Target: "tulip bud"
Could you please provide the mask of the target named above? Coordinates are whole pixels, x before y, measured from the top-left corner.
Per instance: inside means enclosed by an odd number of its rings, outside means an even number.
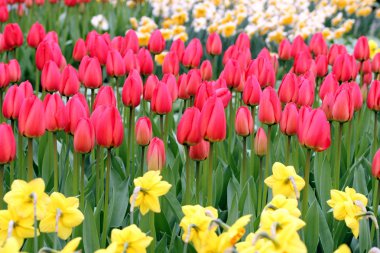
[[[348,86],[347,85],[343,86],[342,86],[336,91],[334,99],[334,103],[332,112],[333,116],[333,120],[340,122],[345,122],[351,120],[353,116],[354,110],[354,105],[352,99],[351,93]]]
[[[238,36],[236,40],[235,44],[239,49],[243,49],[246,48],[250,49],[250,41],[249,37],[246,33],[242,32],[238,35]]]
[[[61,76],[60,86],[59,91],[61,95],[68,97],[70,97],[78,93],[79,91],[80,86],[80,82],[78,76],[77,70],[73,67],[71,65],[67,65],[64,69]]]
[[[166,160],[165,147],[165,146],[162,140],[157,137],[154,137],[151,141],[148,148],[147,157],[147,165],[148,171],[152,171],[150,170],[156,171],[160,170],[160,171],[164,168]]]
[[[337,56],[333,66],[332,71],[335,76],[336,79],[341,82],[346,82],[355,79],[357,74],[357,68],[355,59],[351,56],[347,54],[342,54]]]
[[[80,61],[84,58],[83,57],[87,55],[87,49],[85,43],[85,41],[81,38],[77,40],[74,47],[72,56],[74,60],[79,62]]]
[[[374,80],[371,85],[368,94],[367,105],[369,109],[376,111],[380,111],[380,81],[376,80]]]
[[[267,87],[263,92],[260,100],[258,116],[259,120],[263,123],[269,125],[271,125],[279,123],[281,115],[281,105],[278,97],[275,91],[272,87]]]
[[[203,51],[201,41],[197,38],[193,38],[190,42],[186,48],[182,59],[182,63],[185,67],[192,68],[197,68],[199,65],[203,55]]]
[[[6,50],[10,51],[14,49],[15,48],[20,47],[23,43],[23,34],[20,27],[17,23],[12,23],[5,25],[3,33],[4,37],[4,41]]]
[[[142,88],[143,88],[140,82],[139,81],[134,75],[130,74],[126,79],[123,86],[122,93],[122,99],[123,103],[125,106],[134,108],[138,106],[140,104],[142,92]]]
[[[180,144],[189,146],[193,146],[200,142],[202,138],[199,128],[200,118],[200,112],[198,108],[194,107],[190,107],[186,109],[179,122],[177,130],[177,139]]]
[[[372,60],[372,72],[373,72],[378,75],[380,72],[380,53],[376,53]]]
[[[131,29],[126,32],[126,33],[124,41],[126,50],[129,49],[130,49],[135,53],[137,53],[139,50],[139,43],[137,35],[135,31]]]
[[[84,153],[89,153],[93,150],[95,143],[95,130],[93,125],[89,118],[81,118],[78,123],[74,134],[74,148],[75,152],[81,153],[86,154]]]
[[[314,101],[314,88],[312,84],[309,80],[310,79],[302,78],[301,79],[299,89],[299,95],[297,101],[297,106],[301,107],[302,106],[312,106]]]
[[[32,95],[24,100],[19,112],[18,123],[19,132],[24,136],[29,138],[33,138],[42,136],[45,132],[45,124],[44,120],[44,106],[42,102],[36,96]]]
[[[201,161],[206,160],[209,154],[209,150],[210,146],[209,142],[206,141],[202,139],[201,140],[198,144],[190,147],[189,154],[190,159],[197,161]]]
[[[108,74],[110,76],[120,77],[125,75],[126,71],[126,67],[125,66],[124,61],[121,55],[117,50],[113,49],[110,49],[107,55],[106,66],[107,75]]]
[[[328,59],[329,65],[333,65],[337,56],[342,54],[346,54],[347,52],[347,50],[344,45],[333,44],[330,49],[328,55]]]
[[[338,89],[339,85],[339,84],[334,77],[333,73],[331,73],[326,76],[321,85],[319,92],[319,96],[323,102],[323,100],[325,95],[330,92],[334,94],[337,89]]]
[[[136,70],[139,72],[140,72],[140,67],[138,57],[131,49],[128,49],[124,57],[123,58],[124,63],[125,67],[125,71],[127,75],[128,74],[133,70],[135,69]]]
[[[228,61],[228,60],[232,59],[236,60],[241,52],[236,45],[232,45],[230,46],[229,46],[223,55],[223,57],[222,62],[224,66]]]
[[[297,54],[294,61],[293,68],[294,73],[298,74],[296,75],[301,75],[306,73],[310,68],[312,63],[312,59],[309,52],[308,51],[304,51]]]
[[[199,88],[195,97],[194,104],[194,106],[198,108],[199,110],[203,110],[202,109],[207,100],[212,96],[216,94],[215,89],[211,83],[209,82],[203,82]]]
[[[2,33],[0,33],[0,53],[2,53],[6,50],[5,47],[4,37]]]
[[[4,23],[8,21],[9,17],[9,14],[8,7],[5,3],[4,5],[0,5],[0,23]]]
[[[153,93],[155,89],[158,84],[159,80],[156,75],[152,74],[150,75],[149,75],[144,86],[144,91],[143,98],[147,101],[151,101],[153,94]]]
[[[178,97],[178,90],[176,77],[172,74],[165,74],[162,79],[162,82],[165,82],[167,85],[171,95],[173,104],[177,99]]]
[[[328,60],[326,55],[318,55],[315,61],[316,69],[316,73],[317,77],[324,77],[328,72]]]
[[[280,129],[283,134],[290,136],[294,135],[297,133],[298,125],[298,110],[296,104],[291,102],[291,103],[286,104],[284,109],[281,115],[280,124]]]
[[[152,126],[149,117],[143,117],[139,118],[136,123],[135,131],[135,135],[136,143],[141,146],[148,146],[152,138]]]
[[[284,60],[289,60],[291,57],[291,50],[292,46],[290,42],[286,39],[283,39],[279,45],[278,51],[279,59]]]
[[[0,164],[6,164],[11,162],[15,159],[16,153],[16,143],[13,131],[10,125],[6,124],[7,123],[3,123],[1,124],[0,125],[0,146],[2,147],[0,150]]]
[[[153,93],[153,95],[151,101],[151,111],[152,111],[160,115],[167,114],[172,110],[172,99],[168,86],[163,82],[158,82]]]
[[[189,71],[187,75],[187,86],[186,90],[188,95],[193,96],[195,96],[201,84],[201,75],[199,69],[193,69]]]
[[[358,63],[358,68],[357,68],[361,73],[365,74],[370,73],[372,74],[371,64],[371,60],[368,59],[368,60],[363,61]]]
[[[223,141],[226,136],[226,120],[223,103],[220,98],[213,96],[208,99],[204,105],[201,112],[200,128],[202,137],[210,142],[216,142]]]
[[[15,59],[13,59],[9,61],[8,66],[8,71],[9,79],[10,83],[14,83],[19,81],[21,77],[21,71],[20,66],[17,60]]]
[[[328,121],[332,121],[333,120],[333,116],[332,112],[334,104],[334,93],[330,92],[326,93],[322,101],[322,106],[321,108],[324,112]]]
[[[228,86],[231,90],[232,88],[236,89],[240,86],[243,81],[243,73],[237,61],[235,60],[230,59],[226,64],[222,73],[222,76],[224,80],[226,80],[227,87]]]
[[[106,38],[101,35],[99,35],[97,34],[94,38],[90,45],[87,47],[89,52],[89,55],[92,57],[97,58],[100,64],[102,65],[106,65],[108,50],[109,50],[109,46]]]
[[[313,109],[306,107],[302,107],[299,112],[298,129],[297,134],[300,144],[307,148],[312,149],[317,152],[320,152],[325,150],[329,147],[331,143],[330,130],[330,125],[328,121],[324,112],[320,109]]]
[[[38,46],[36,51],[35,60],[36,66],[38,70],[42,71],[43,67],[44,67],[45,63],[51,60],[55,62],[57,66],[61,66],[63,58],[61,50],[58,44],[50,40],[43,40]]]
[[[253,129],[254,131],[253,119],[249,109],[245,106],[242,106],[238,108],[235,119],[235,130],[237,134],[243,137],[246,137],[253,133]]]
[[[37,22],[33,24],[30,29],[27,36],[27,42],[29,46],[33,48],[37,48],[40,43],[44,38],[46,33],[44,27],[39,23]]]
[[[103,80],[101,67],[99,62],[97,58],[92,58],[85,56],[82,60],[79,67],[79,79],[83,84],[86,87],[90,89],[96,89],[103,85],[102,84]]]
[[[170,48],[170,52],[175,52],[177,56],[179,61],[181,62],[184,54],[185,48],[184,42],[180,39],[175,39],[177,40],[174,40]]]
[[[304,40],[299,34],[294,40],[292,44],[291,52],[291,56],[294,58],[296,58],[297,54],[301,53],[302,52],[309,52],[309,48],[308,47],[304,41]]]
[[[279,87],[278,93],[281,103],[285,104],[291,102],[295,102],[298,100],[299,86],[299,82],[297,77],[294,73],[290,72],[286,74],[285,74]]]
[[[81,118],[88,118],[89,116],[89,110],[86,99],[85,98],[81,93],[77,93],[77,94],[70,98],[66,105],[66,107],[67,123],[65,131],[74,135],[76,128],[78,123]]]
[[[49,92],[54,92],[59,90],[61,75],[60,71],[57,65],[54,61],[48,61],[45,65],[42,71],[41,77],[41,81],[42,89]]]
[[[110,106],[105,108],[105,110],[99,115],[98,122],[94,125],[95,131],[95,135],[97,144],[103,147],[108,149],[120,146],[122,143],[124,135],[124,131],[123,124],[120,114],[116,107]]]
[[[31,85],[28,81],[21,83],[20,86],[14,85],[10,87],[5,95],[4,100],[2,111],[3,114],[5,118],[16,120],[18,119],[20,109],[23,102],[25,98],[30,96],[33,95],[33,89]]]
[[[229,89],[227,88],[219,88],[215,90],[215,95],[219,98],[220,98],[223,104],[224,108],[226,108],[231,100],[232,99],[232,95]]]
[[[96,96],[92,109],[94,110],[99,106],[103,105],[107,106],[111,106],[116,107],[117,104],[114,92],[111,86],[102,86],[99,90],[97,95]]]
[[[363,102],[363,97],[361,92],[360,87],[356,82],[349,82],[347,84],[351,93],[351,96],[354,107],[354,111],[358,111],[361,109]]]
[[[362,36],[360,37],[359,37],[355,45],[354,50],[354,55],[355,59],[359,61],[363,61],[369,59],[370,55],[370,51],[367,37],[363,36]]]
[[[140,69],[141,74],[145,75],[149,75],[153,73],[153,68],[154,66],[152,57],[150,53],[147,49],[143,48],[142,48],[138,51],[138,55],[137,56],[139,61]]]
[[[318,32],[313,35],[310,41],[309,49],[313,54],[315,56],[327,55],[328,47],[326,41],[325,41],[321,32]]]
[[[276,80],[275,75],[275,71],[273,66],[270,61],[266,58],[262,57],[258,58],[255,58],[257,59],[251,61],[246,72],[246,76],[255,75],[262,88],[264,88],[268,86],[274,87],[275,81]]]
[[[254,141],[254,150],[256,155],[260,157],[264,156],[267,154],[267,150],[268,142],[266,134],[263,128],[260,127],[257,131]]]
[[[160,54],[165,48],[165,40],[161,33],[162,32],[158,29],[151,34],[148,44],[148,49],[151,53],[156,54]]]
[[[44,40],[49,40],[53,41],[58,44],[59,42],[58,34],[54,31],[51,31],[47,33],[43,39]]]
[[[216,55],[220,55],[222,51],[222,43],[220,37],[216,32],[212,33],[208,36],[206,44],[206,49],[207,53],[214,56]]]
[[[380,150],[377,150],[377,151],[374,156],[372,164],[372,169],[371,171],[373,176],[378,179],[380,178]],[[1,160],[0,158],[0,162],[1,164]]]
[[[9,74],[8,69],[8,65],[4,63],[0,63],[0,89],[2,89],[8,86],[10,82]]]
[[[260,85],[258,82],[256,77],[252,75],[248,77],[248,78],[246,81],[243,92],[243,102],[247,105],[251,106],[255,106],[259,104],[262,92],[261,89]]]
[[[43,103],[45,112],[45,122],[46,130],[49,131],[54,132],[58,131],[63,130],[66,128],[68,122],[67,118],[67,114],[65,108],[65,106],[60,96],[56,93],[54,94],[47,94],[44,99]]]
[[[209,60],[204,60],[206,61],[203,61],[200,68],[200,72],[201,74],[202,80],[207,80],[207,81],[212,79],[213,71],[211,63]]]
[[[116,50],[122,55],[124,55],[127,50],[123,47],[125,47],[124,42],[124,38],[121,36],[115,36],[112,40],[110,46],[111,49],[115,49]]]
[[[187,75],[188,74],[184,73],[183,74],[179,76],[177,83],[178,89],[178,97],[181,99],[185,100],[191,97],[189,95],[187,92]]]
[[[174,52],[169,52],[164,58],[164,60],[162,66],[162,70],[163,74],[172,74],[176,76],[178,75],[179,71],[179,60],[177,54]]]

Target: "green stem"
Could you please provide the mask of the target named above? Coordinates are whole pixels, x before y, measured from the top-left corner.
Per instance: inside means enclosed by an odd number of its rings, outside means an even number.
[[[142,150],[141,155],[140,170],[140,176],[143,176],[144,172],[144,168],[145,156],[145,146],[142,146],[141,149]]]
[[[33,160],[33,140],[32,138],[28,138],[28,181],[31,181],[34,177]]]
[[[266,163],[266,167],[265,171],[264,178],[267,178],[269,175],[269,171],[271,156],[271,130],[272,126],[270,125],[268,125],[268,139],[267,150]],[[266,205],[267,199],[268,188],[266,184],[263,184],[263,200],[262,207],[264,207]]]
[[[100,174],[101,168],[100,164],[102,161],[101,157],[102,149],[100,145],[96,146],[96,195],[95,193],[96,202],[95,200],[96,206],[99,202],[101,193],[101,179]]]
[[[254,163],[255,156],[254,153],[254,146],[255,130],[253,129],[253,132],[251,136],[251,162],[250,166],[251,168],[251,172],[252,176],[255,176]],[[252,106],[251,108],[251,112],[253,121],[253,128],[256,128],[255,127],[255,116],[256,106]]]
[[[218,64],[217,66],[218,61],[218,57],[217,55],[213,55],[212,58],[212,66],[213,68],[212,79],[215,80],[217,76]]]
[[[90,107],[90,111],[93,111],[93,107],[95,98],[95,89],[91,89],[91,100]]]
[[[17,147],[18,155],[17,153],[18,170],[20,174],[20,178],[24,180],[26,179],[24,167],[23,163],[24,159],[24,153],[23,146],[24,148],[23,141],[23,137],[19,132],[18,137],[18,143]]]
[[[200,192],[200,185],[201,181],[200,174],[200,161],[196,161],[195,171],[196,183],[196,201],[200,203],[201,205]]]
[[[190,167],[190,163],[189,150],[189,146],[186,145],[185,147],[186,159],[186,163],[185,167],[186,173],[186,186],[185,191],[184,204],[190,204],[191,200],[191,184]]]
[[[214,143],[212,142],[210,142],[209,157],[208,156],[209,163],[208,172],[208,176],[207,193],[207,206],[212,206],[213,204],[213,159]]]
[[[351,146],[352,132],[353,118],[349,123],[348,129],[347,144],[347,161],[346,168],[349,169],[351,165]]]
[[[372,149],[372,157],[373,157],[376,151],[377,147],[377,132],[378,132],[377,128],[378,122],[376,121],[378,121],[377,117],[378,114],[375,110],[374,113],[374,127],[373,134],[374,138],[373,136]]]
[[[118,77],[115,76],[114,79],[115,86],[116,98],[117,107],[120,108],[120,97],[118,83]]]
[[[129,118],[128,125],[129,123],[128,130],[128,134],[127,153],[127,157],[126,162],[127,160],[127,165],[126,169],[127,173],[126,177],[131,176],[131,161],[132,157],[131,153],[132,139],[133,132],[132,131],[132,127],[134,116],[134,111],[133,107],[129,107]]]
[[[380,192],[379,183],[379,179],[375,178],[375,185],[373,191],[373,212],[376,219],[377,219],[378,210],[379,202]],[[371,231],[371,238],[373,241],[373,236],[375,235],[375,231],[376,229],[375,224],[372,224]],[[377,246],[379,246],[378,244]],[[378,238],[378,235],[377,236]]]
[[[58,186],[59,179],[58,162],[57,144],[57,137],[55,132],[52,133],[53,139],[52,138],[53,144],[53,152],[54,152],[53,156],[53,160],[54,176],[54,191],[57,192],[59,191]]]
[[[160,119],[160,124],[161,136],[163,139],[164,135],[164,115],[159,115]]]
[[[79,154],[76,152],[74,152],[73,169],[73,181],[72,188],[73,194],[74,196],[78,195],[79,190],[78,187],[79,180],[80,176],[79,174],[80,174],[78,166],[78,158]]]
[[[306,152],[306,158],[305,163],[306,161],[304,175],[305,184],[305,188],[303,189],[302,208],[302,215],[305,219],[307,209],[308,207],[308,195],[309,187],[310,169],[311,151],[311,149],[307,149]]]
[[[4,189],[3,189],[5,184],[3,183],[0,186],[0,208],[1,210],[5,208],[5,204],[3,198],[4,193]],[[5,182],[4,181],[4,164],[0,164],[0,182]]]
[[[339,123],[339,131],[336,133],[338,134],[337,139],[337,155],[335,160],[334,173],[334,189],[335,189],[339,190],[339,186],[340,170],[340,166],[341,148],[341,143],[342,135],[343,123]]]
[[[40,74],[38,69],[36,66],[35,77],[35,93],[38,94],[39,90],[39,84]]]
[[[102,247],[105,247],[106,243],[107,236],[108,230],[108,220],[109,194],[110,182],[111,162],[111,149],[108,149],[107,159],[106,164],[106,183],[105,188],[104,205],[104,209],[103,226],[103,230],[101,244]]]
[[[286,165],[289,165],[289,161],[290,151],[291,145],[290,147],[291,143],[291,136],[287,136],[287,140],[286,153],[286,160],[285,158],[286,162]]]
[[[84,208],[85,194],[85,161],[85,154],[80,155],[82,156],[81,174],[80,187],[81,190],[80,195],[80,207],[83,212],[84,212]]]
[[[242,170],[240,174],[240,183],[241,189],[243,189],[245,185],[248,176],[247,173],[247,168],[246,164],[247,156],[247,137],[243,137],[243,144],[242,157],[243,155],[242,162]]]
[[[150,211],[149,214],[149,222],[151,237],[152,235],[153,239],[149,247],[149,251],[150,253],[154,253],[155,252],[156,242],[156,237],[155,220],[155,213],[152,211]]]
[[[258,214],[261,213],[263,207],[262,206],[262,199],[263,193],[262,195],[263,187],[263,157],[259,157],[259,171],[258,186],[258,199],[257,212]]]

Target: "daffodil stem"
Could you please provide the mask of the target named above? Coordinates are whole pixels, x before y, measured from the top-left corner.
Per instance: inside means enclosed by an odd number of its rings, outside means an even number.
[[[141,149],[141,156],[140,169],[140,173],[139,173],[141,177],[144,173],[144,169],[145,155],[145,146],[142,146]]]
[[[376,178],[375,181],[375,183],[373,191],[373,212],[376,219],[377,219],[378,210],[380,189],[379,186],[379,179]],[[371,233],[371,239],[373,239],[373,237],[375,234],[376,227],[375,224],[372,224]],[[377,240],[379,236],[377,233]],[[378,243],[377,246],[380,246]]]
[[[111,162],[111,149],[108,149],[107,159],[106,164],[106,183],[105,188],[104,205],[104,209],[103,226],[103,230],[101,243],[102,247],[105,247],[106,243],[107,234],[108,230],[108,220],[109,194],[110,182]]]
[[[81,172],[80,189],[81,193],[80,194],[80,206],[82,211],[84,212],[84,207],[85,193],[84,189],[85,179],[85,154],[82,154]]]
[[[347,161],[346,168],[349,169],[351,165],[350,162],[351,164],[351,146],[352,132],[352,128],[353,120],[352,120],[348,123],[349,125],[348,131],[347,135],[348,133],[347,140]]]
[[[57,192],[58,192],[59,173],[58,168],[58,160],[57,155],[58,157],[57,150],[57,137],[55,132],[52,133],[53,149],[53,161],[54,185],[54,191]]]
[[[305,163],[306,161],[304,173],[305,187],[303,191],[302,206],[302,216],[306,218],[306,214],[308,206],[308,195],[309,185],[310,171],[311,149],[307,149],[306,152],[306,158]]]
[[[207,204],[208,206],[212,206],[213,204],[213,156],[214,146],[213,142],[210,142],[210,146],[209,155],[208,160],[209,158],[208,175],[207,194]]]
[[[32,180],[34,176],[33,161],[33,140],[32,138],[28,138],[28,181],[30,181]]]
[[[150,211],[149,214],[149,223],[151,235],[153,238],[153,239],[149,248],[150,249],[149,252],[154,253],[155,251],[156,242],[156,238],[155,221],[155,213],[152,211]]]
[[[291,149],[291,137],[290,135],[285,137],[287,137],[286,155],[286,159],[285,157],[286,165],[289,165],[290,147]]]
[[[247,137],[243,137],[243,147],[242,154],[243,158],[242,159],[242,169],[240,175],[240,183],[241,189],[243,189],[245,185],[248,176],[247,173],[247,165],[246,167],[247,159]]]
[[[37,198],[33,192],[32,195],[33,200],[33,205],[34,213],[33,211],[34,219],[34,251],[35,253],[38,252],[38,236],[37,219]]]
[[[341,141],[342,137],[343,123],[339,123],[339,131],[336,133],[338,134],[337,139],[337,155],[335,160],[334,173],[334,189],[335,189],[339,190],[339,186],[340,168],[341,148]]]
[[[251,136],[251,163],[250,165],[252,173],[252,176],[255,176],[254,163],[255,156],[254,153],[254,147],[255,129],[255,116],[256,106],[252,106],[251,108],[251,112],[253,121],[253,132]]]
[[[1,210],[4,209],[5,205],[4,204],[3,196],[4,192],[3,188],[5,184],[1,183],[0,188],[0,208]],[[0,182],[4,182],[4,164],[0,164]]]
[[[186,145],[185,147],[186,159],[185,171],[186,173],[186,183],[185,194],[184,203],[186,204],[190,204],[191,200],[191,184],[190,167],[190,163],[189,150],[189,146]]]
[[[200,185],[201,181],[200,174],[200,162],[198,161],[196,161],[195,171],[196,183],[196,192],[195,190],[196,196],[196,201],[200,203],[201,204],[203,204],[199,202],[201,202],[200,195]]]
[[[257,213],[261,213],[262,207],[262,200],[263,182],[263,157],[259,157],[259,172],[258,187],[258,198]]]
[[[18,143],[17,147],[18,155],[17,153],[18,170],[20,174],[20,178],[24,180],[25,180],[25,172],[23,164],[24,156],[24,152],[23,147],[24,149],[23,141],[23,137],[19,132],[18,137]]]
[[[271,130],[272,126],[270,125],[268,125],[268,138],[267,151],[266,162],[266,166],[264,178],[267,178],[269,175],[269,170],[271,159]],[[268,187],[264,184],[263,185],[263,201],[262,206],[263,208],[266,204],[267,200]]]
[[[126,177],[131,176],[131,158],[132,160],[131,152],[132,140],[132,136],[133,132],[132,131],[132,127],[134,115],[134,111],[133,107],[129,107],[129,111],[128,130],[128,135],[127,152],[127,166],[126,171],[127,169],[127,173]]]

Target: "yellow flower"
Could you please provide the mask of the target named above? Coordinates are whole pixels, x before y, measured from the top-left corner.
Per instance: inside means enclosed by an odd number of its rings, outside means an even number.
[[[150,35],[149,33],[137,32],[138,39],[139,41],[139,45],[142,46],[140,47],[147,46],[149,41]]]
[[[188,19],[188,17],[187,12],[182,11],[182,12],[177,13],[172,16],[172,19],[175,24],[179,25],[183,25]]]
[[[335,6],[336,4],[338,8],[342,9],[346,7],[347,3],[347,1],[345,0],[333,0],[332,2]]]
[[[282,18],[280,22],[281,24],[287,26],[285,25],[290,25],[293,21],[293,15],[287,15],[283,17]]]
[[[342,20],[342,17],[343,19],[342,13],[339,13],[337,16],[332,19],[332,24],[333,26],[337,26]]]
[[[168,52],[167,51],[163,51],[162,53],[155,55],[155,60],[158,65],[162,65],[165,57],[166,56]]]
[[[81,239],[82,238],[78,237],[71,240],[71,241],[67,243],[65,247],[59,252],[61,253],[74,253],[78,247],[80,243]]]
[[[137,29],[138,25],[138,22],[136,18],[135,17],[131,17],[129,20],[133,29]]]
[[[0,253],[19,253],[19,250],[21,247],[18,243],[16,239],[13,237],[9,237],[11,238],[8,238],[4,244],[5,245],[0,246]]]
[[[58,229],[58,237],[65,240],[71,235],[73,228],[81,224],[84,219],[82,212],[78,209],[79,205],[79,198],[71,197],[66,198],[63,194],[57,192],[51,193],[50,199],[51,201],[47,208],[46,216],[41,220],[40,224],[40,228],[41,232],[45,232],[49,233],[54,232]],[[56,223],[58,219],[58,224]]]
[[[371,14],[372,10],[373,9],[369,6],[365,6],[367,7],[359,8],[356,12],[356,16],[361,17],[365,17]]]
[[[173,40],[180,39],[184,42],[186,42],[188,39],[188,34],[185,32],[181,32],[183,33],[178,34],[173,37]]]
[[[351,252],[350,248],[345,244],[343,244],[339,246],[338,249],[335,250],[334,253],[351,253]]]
[[[11,234],[12,237],[17,240],[18,245],[21,247],[25,238],[30,238],[34,237],[34,226],[33,228],[34,221],[33,216],[31,216],[24,218],[18,215],[16,211],[11,208],[7,210],[0,210],[0,245],[8,238],[8,234]]]
[[[173,35],[173,31],[170,29],[160,29],[161,32],[163,37],[165,40],[169,40],[171,39]]]
[[[160,175],[160,171],[149,171],[141,177],[134,179],[134,186],[139,189],[135,197],[135,193],[131,196],[130,200],[130,204],[140,208],[140,212],[144,215],[150,210],[158,213],[161,211],[158,197],[165,195],[169,190],[171,188],[171,184],[167,183],[166,181],[162,181],[162,176]]]
[[[200,18],[205,17],[207,13],[207,10],[204,5],[198,5],[195,9],[194,7],[193,13],[193,17],[197,19]]]
[[[380,19],[380,9],[377,9],[375,13],[376,18],[379,19]]]
[[[117,243],[111,243],[108,247],[104,249],[100,249],[94,252],[97,253],[115,253],[117,248]]]
[[[300,191],[304,188],[305,182],[302,177],[297,175],[293,166],[286,166],[281,163],[275,162],[272,168],[273,175],[266,178],[264,182],[268,187],[272,189],[273,195],[274,196],[281,194],[287,197],[292,198],[298,197]]]
[[[173,21],[169,18],[165,19],[161,24],[162,28],[166,29],[170,28],[173,24]]]
[[[227,231],[222,233],[219,238],[220,243],[219,241],[218,251],[220,252],[224,252],[228,249],[234,246],[244,235],[246,231],[244,227],[250,222],[250,219],[251,215],[245,215],[237,220],[233,225],[229,227]]]
[[[220,31],[220,32],[223,36],[228,38],[229,37],[233,36],[235,34],[236,28],[236,24],[232,22],[227,22],[229,23],[226,23],[219,27]]]
[[[342,28],[338,28],[340,29],[335,30],[334,34],[334,38],[337,39],[341,38],[345,32],[346,31]]]
[[[298,218],[292,215],[285,209],[279,209],[272,211],[268,212],[264,212],[261,214],[260,225],[260,230],[265,231],[269,233],[273,228],[274,225],[278,227],[278,229],[282,230],[286,230],[289,227],[293,227],[297,230],[298,230],[305,226],[305,222]]]
[[[370,51],[370,57],[373,58],[376,53],[377,49],[378,51],[378,46],[376,42],[373,40],[369,40],[368,43]]]
[[[291,199],[287,198],[283,195],[279,194],[279,195],[274,196],[270,203],[269,202],[265,209],[265,212],[268,212],[279,209],[285,209],[290,213],[288,214],[292,215],[297,218],[301,216],[301,213],[299,209],[298,208],[298,201],[295,199]]]
[[[38,220],[42,219],[45,215],[46,207],[49,201],[49,196],[45,192],[45,186],[44,181],[40,178],[38,178],[33,180],[28,183],[22,180],[14,180],[11,186],[11,191],[4,195],[4,200],[10,208],[15,208],[13,209],[17,211],[18,215],[25,218],[30,216],[34,217],[34,201],[36,205],[36,214]]]
[[[115,252],[137,253],[136,252],[142,253],[146,252],[146,249],[150,244],[153,239],[152,237],[148,236],[140,230],[137,226],[133,224],[121,230],[119,229],[113,229],[111,233],[111,242],[116,244],[116,248]]]
[[[355,13],[355,12],[358,8],[357,4],[353,3],[353,4],[347,6],[345,9],[348,14],[351,15],[354,13]]]

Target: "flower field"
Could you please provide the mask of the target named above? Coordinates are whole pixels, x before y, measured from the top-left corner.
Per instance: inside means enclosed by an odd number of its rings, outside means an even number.
[[[380,252],[379,212],[380,148],[379,141],[380,75],[380,9],[374,0],[291,0],[249,1],[210,0],[204,1],[152,0],[148,1],[32,0],[0,0],[0,183],[0,253],[27,252],[86,252],[109,253],[178,252],[225,253]]]

